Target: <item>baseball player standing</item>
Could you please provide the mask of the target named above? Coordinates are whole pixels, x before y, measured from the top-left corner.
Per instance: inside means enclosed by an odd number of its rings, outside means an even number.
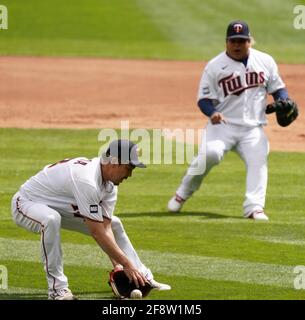
[[[251,48],[251,39],[248,25],[242,21],[232,21],[227,28],[226,39],[226,50],[207,63],[200,82],[198,97],[198,105],[201,110],[209,119],[206,129],[205,149],[206,153],[206,170],[201,174],[196,175],[192,174],[192,168],[197,167],[203,159],[201,155],[194,159],[175,194],[168,203],[168,209],[172,212],[178,212],[182,207],[184,203],[200,186],[202,181],[212,168],[220,162],[228,151],[234,149],[240,156],[245,163],[247,172],[245,201],[243,205],[244,217],[259,220],[269,220],[264,210],[267,182],[267,158],[269,150],[268,141],[263,129],[266,124],[266,104],[267,94],[271,94],[275,101],[288,101],[289,97],[285,85],[279,75],[277,66],[273,58],[267,54]]]
[[[131,177],[134,167],[145,168],[144,164],[139,161],[137,153],[137,145],[127,140],[115,140],[110,144],[108,149],[104,155],[93,159],[81,158],[66,159],[54,164],[46,166],[37,174],[26,181],[12,199],[12,215],[16,224],[30,231],[41,234],[41,252],[49,288],[48,295],[50,300],[71,300],[76,299],[69,289],[67,277],[64,275],[60,235],[61,228],[80,232],[92,236],[109,257],[115,269],[122,268],[130,281],[134,281],[137,286],[143,286],[145,282],[149,282],[152,287],[158,290],[169,290],[170,286],[156,282],[151,272],[140,260],[127,235],[119,218],[114,216],[113,213],[117,199],[117,186],[125,179]]]

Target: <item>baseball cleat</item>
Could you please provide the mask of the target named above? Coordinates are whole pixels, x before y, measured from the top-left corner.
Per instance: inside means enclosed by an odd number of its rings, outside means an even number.
[[[268,216],[264,213],[265,212],[261,210],[257,210],[253,212],[246,218],[255,219],[253,220],[267,221],[269,220]]]
[[[58,290],[57,291],[53,291],[53,290],[49,293],[48,300],[77,300],[77,299],[72,293],[70,289],[66,288]]]
[[[185,200],[176,194],[176,195],[172,197],[168,203],[168,210],[171,212],[179,212],[181,209],[185,201]]]
[[[152,289],[156,289],[158,291],[162,291],[171,290],[171,286],[166,284],[160,283],[153,279],[151,280],[149,280],[149,284],[154,288]]]

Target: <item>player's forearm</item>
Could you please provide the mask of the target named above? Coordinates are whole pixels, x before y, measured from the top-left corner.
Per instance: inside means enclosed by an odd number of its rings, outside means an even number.
[[[211,117],[212,114],[216,112],[216,110],[211,99],[207,99],[205,98],[198,101],[198,106],[200,109],[206,116]]]
[[[119,263],[113,259],[113,258],[109,256],[109,258],[113,266],[114,267],[118,265],[119,265]]]
[[[130,265],[130,261],[129,260],[123,252],[118,246],[115,241],[113,235],[111,237],[111,229],[110,229],[105,232],[101,233],[97,233],[93,236],[96,241],[99,245],[109,257],[118,263],[124,266],[128,266]]]
[[[106,228],[104,224],[108,224],[109,222],[104,220],[103,224],[95,225],[91,225],[89,226],[91,233],[92,236],[98,244],[109,257],[110,257],[111,261],[115,261],[117,263],[121,264],[121,265],[129,267],[131,263],[130,261],[124,253],[119,247],[115,241],[112,231],[111,227],[107,226]],[[91,222],[88,223],[91,224]]]

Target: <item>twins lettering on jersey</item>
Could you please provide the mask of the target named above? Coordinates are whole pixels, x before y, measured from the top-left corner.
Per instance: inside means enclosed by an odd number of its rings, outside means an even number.
[[[262,71],[258,73],[256,72],[246,72],[245,75],[245,81],[246,85],[243,85],[240,75],[234,76],[234,73],[230,74],[230,75],[225,77],[218,81],[218,83],[221,87],[223,89],[224,97],[225,97],[231,94],[235,95],[239,95],[247,89],[255,87],[257,87],[263,84],[265,80],[265,76],[263,71]]]

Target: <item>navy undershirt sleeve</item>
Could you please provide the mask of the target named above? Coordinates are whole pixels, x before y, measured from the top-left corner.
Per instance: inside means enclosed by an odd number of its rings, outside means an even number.
[[[203,113],[207,116],[210,117],[216,110],[211,99],[210,99],[205,98],[198,101],[198,106]],[[272,95],[275,101],[281,99],[283,99],[284,100],[289,98],[286,88],[282,88],[272,93]]]
[[[278,90],[273,93],[272,94],[274,101],[278,100],[280,99],[285,100],[289,98],[288,93],[286,89],[287,88],[282,88]]]
[[[210,117],[216,110],[214,107],[213,103],[211,99],[210,99],[205,98],[198,101],[198,106],[200,109],[206,116]]]

